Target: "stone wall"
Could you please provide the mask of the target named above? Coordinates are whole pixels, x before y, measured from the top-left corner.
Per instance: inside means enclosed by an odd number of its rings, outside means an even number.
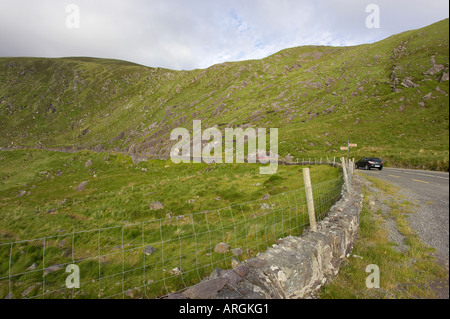
[[[242,263],[233,260],[233,270],[224,270],[217,268],[207,280],[186,290],[180,294],[170,295],[168,299],[286,299],[313,298],[323,285],[333,279],[337,274],[341,264],[350,254],[357,235],[362,204],[361,183],[355,175],[350,195],[343,190],[341,199],[332,207],[327,217],[318,223],[316,232],[308,230],[300,237],[289,237],[277,240],[275,244],[265,252],[259,254],[256,258],[250,259]]]

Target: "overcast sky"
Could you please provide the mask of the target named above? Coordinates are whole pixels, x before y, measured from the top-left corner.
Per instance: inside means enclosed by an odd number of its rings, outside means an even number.
[[[448,17],[449,0],[241,0],[0,0],[0,56],[25,56],[48,57],[87,56],[126,60],[153,67],[164,67],[176,70],[202,68],[221,62],[263,58],[282,49],[304,45],[321,45],[344,46],[375,42],[397,33],[423,27]],[[372,13],[366,13],[366,7],[370,4],[377,4],[380,9],[380,28],[366,28],[366,19]],[[66,21],[75,22],[73,15],[74,11],[66,12],[68,4],[77,4],[80,13],[79,28],[69,28]]]

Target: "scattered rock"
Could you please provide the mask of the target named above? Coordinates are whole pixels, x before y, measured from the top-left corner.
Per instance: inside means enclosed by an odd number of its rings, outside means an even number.
[[[431,99],[432,97],[432,92],[430,92],[430,93],[424,96],[423,99]]]
[[[30,292],[36,287],[39,285],[34,285],[30,286],[30,287],[21,293],[22,297],[27,297]]]
[[[156,210],[160,210],[164,208],[164,204],[162,202],[156,201],[152,203],[151,203],[149,207],[151,211],[152,210],[154,211]]]
[[[431,61],[432,67],[422,74],[427,75],[434,75],[441,72],[445,67],[443,66],[445,65],[437,64],[436,65],[435,56],[432,56]]]
[[[149,171],[145,168],[142,168],[141,171],[142,172],[146,172]]]
[[[269,210],[270,209],[270,205],[266,204],[268,203],[264,203],[260,205],[261,209],[264,210]]]
[[[170,275],[174,275],[176,276],[181,275],[182,271],[181,273],[181,270],[177,267],[175,268],[170,271],[169,272]]]
[[[335,105],[331,106],[330,108],[328,108],[324,111],[326,114],[330,114],[335,110],[337,106]]]
[[[25,196],[27,192],[25,191],[21,191],[16,197],[20,198],[21,197]]]
[[[412,81],[412,77],[407,77],[405,78],[404,78],[401,84],[405,87],[409,88],[413,88],[421,86],[417,84]]]
[[[144,248],[144,253],[149,256],[156,252],[157,249],[151,246],[148,246]]]
[[[57,264],[52,266],[51,266],[47,268],[43,271],[43,275],[46,276],[47,274],[55,272],[61,269],[63,265],[61,264]]]
[[[262,196],[261,200],[266,201],[264,200],[268,200],[270,198],[270,194],[266,194]]]
[[[85,164],[85,166],[86,168],[92,166],[92,164],[93,164],[91,160],[89,159]]]
[[[80,183],[75,190],[78,191],[83,191],[85,188],[88,182],[86,181],[81,183]]]
[[[436,87],[436,91],[440,93],[445,95],[446,97],[447,95],[447,93],[438,87]]]
[[[34,262],[31,266],[26,269],[27,270],[35,270],[37,268],[37,264],[35,263]]]
[[[214,249],[214,252],[221,254],[224,254],[230,250],[230,246],[228,244],[224,243],[220,243],[216,245]]]

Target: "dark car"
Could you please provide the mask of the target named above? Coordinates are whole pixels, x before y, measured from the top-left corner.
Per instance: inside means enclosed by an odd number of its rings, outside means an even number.
[[[360,159],[357,163],[356,161],[355,165],[356,169],[363,168],[367,170],[369,170],[373,168],[381,170],[383,169],[383,163],[381,159],[379,158],[366,158],[368,157]]]

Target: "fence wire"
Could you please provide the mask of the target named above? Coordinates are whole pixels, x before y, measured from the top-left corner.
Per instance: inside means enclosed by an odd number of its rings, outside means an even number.
[[[176,292],[199,283],[217,267],[230,270],[232,257],[243,260],[253,257],[259,252],[264,251],[278,239],[291,235],[300,236],[309,223],[305,190],[302,188],[259,200],[231,206],[222,209],[147,221],[139,223],[59,235],[37,239],[0,244],[0,298],[101,298],[156,298]],[[342,177],[313,185],[316,219],[321,221],[340,196],[344,182]],[[68,288],[66,281],[71,272],[71,264],[79,267],[79,288]]]

